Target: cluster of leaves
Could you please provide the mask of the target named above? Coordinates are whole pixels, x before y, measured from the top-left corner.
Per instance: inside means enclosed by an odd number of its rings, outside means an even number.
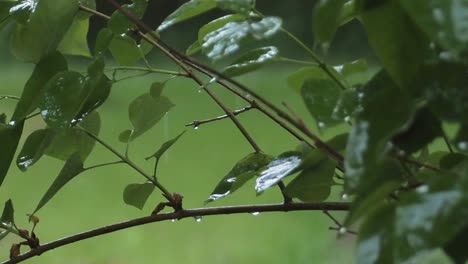
[[[259,152],[247,154],[221,180],[208,198],[207,203],[227,196],[244,186],[250,179],[255,179],[255,191],[259,194],[291,178],[281,191],[285,197],[306,202],[320,202],[329,198],[333,186],[342,186],[345,196],[352,197],[352,207],[343,225],[347,227],[358,225],[360,229],[357,246],[357,263],[413,263],[419,261],[432,250],[442,248],[457,263],[464,263],[468,255],[461,249],[468,236],[468,146],[466,113],[468,109],[467,52],[468,5],[456,0],[411,1],[397,0],[321,0],[314,6],[313,31],[316,42],[327,48],[339,27],[354,19],[358,19],[366,31],[370,44],[381,64],[381,69],[370,69],[364,59],[333,66],[325,64],[314,52],[296,38],[291,38],[311,54],[310,66],[299,69],[288,77],[287,81],[292,90],[299,93],[321,132],[337,125],[344,125],[346,132],[322,143],[337,154],[333,155],[303,142],[294,150],[289,150],[275,157]],[[199,28],[197,40],[185,51],[188,56],[201,53],[214,61],[238,56],[229,66],[221,70],[219,78],[226,79],[257,70],[269,62],[281,59],[279,50],[272,46],[261,47],[239,55],[240,46],[250,42],[260,42],[281,31],[293,36],[284,29],[280,18],[264,15],[255,9],[255,0],[191,0],[181,6],[144,40],[138,40],[133,37],[136,27],[123,13],[116,11],[109,17],[107,26],[99,32],[93,53],[88,50],[86,39],[89,14],[82,12],[83,8],[95,9],[94,1],[0,0],[0,29],[9,23],[13,24],[11,51],[19,59],[35,63],[35,67],[25,86],[10,120],[4,114],[0,116],[0,138],[3,148],[0,154],[0,186],[19,148],[16,163],[21,170],[27,170],[45,154],[65,161],[64,167],[37,205],[34,213],[47,203],[65,184],[92,167],[83,166],[96,141],[115,153],[114,149],[98,138],[101,123],[98,110],[110,95],[114,79],[105,74],[106,52],[110,53],[119,65],[130,66],[142,60],[152,70],[145,56],[152,48],[148,40],[174,25],[216,9],[221,9],[227,14]],[[119,140],[127,145],[154,126],[175,105],[162,94],[165,82],[155,82],[147,92],[134,99],[129,105],[129,117],[132,127],[120,133]],[[183,135],[181,134],[160,147],[150,158],[156,158],[154,173],[150,175],[142,173],[146,181],[128,185],[124,191],[124,202],[141,209],[158,184],[157,171],[158,160]],[[12,202],[7,201],[0,223],[0,239],[14,231]],[[45,122],[46,126],[31,133],[20,148],[24,123],[37,113]],[[86,73],[70,70],[65,55],[89,56],[90,62]],[[147,0],[134,0],[122,8],[136,18],[142,18],[147,7]],[[429,146],[435,139],[444,139],[450,151],[429,152]],[[454,136],[448,137],[443,128],[446,123],[455,124],[458,130]],[[117,153],[120,162],[135,166],[128,157]]]

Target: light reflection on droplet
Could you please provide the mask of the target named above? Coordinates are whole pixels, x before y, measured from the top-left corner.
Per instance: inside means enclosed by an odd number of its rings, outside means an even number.
[[[468,149],[468,142],[462,141],[463,142],[459,142],[457,145],[457,146],[460,150],[465,151]]]
[[[199,129],[199,126],[194,126],[194,129],[197,130]]]
[[[260,212],[252,212],[251,215],[256,216],[260,215]]]
[[[203,217],[201,216],[197,216],[195,217],[194,218],[197,223],[203,222],[202,221]]]
[[[173,223],[177,221],[177,219],[171,219],[170,221]]]
[[[349,198],[348,194],[344,193],[341,195],[341,199],[344,200],[348,200]]]
[[[347,233],[347,231],[346,227],[340,227],[338,231],[339,234],[342,235],[343,235]]]
[[[351,117],[350,116],[346,116],[344,119],[344,122],[349,123],[351,119]]]

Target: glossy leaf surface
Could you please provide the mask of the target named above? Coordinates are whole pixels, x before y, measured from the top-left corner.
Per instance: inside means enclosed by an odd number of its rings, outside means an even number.
[[[283,179],[283,178],[292,174],[297,171],[297,169],[303,160],[303,155],[299,152],[286,152],[276,157],[268,164],[264,170],[262,170],[260,175],[257,179],[255,189],[258,194],[273,186]]]
[[[257,70],[267,63],[272,61],[278,57],[279,50],[275,47],[271,46],[269,47],[265,47],[253,50],[243,55],[236,60],[229,66],[223,69],[223,73],[227,76],[232,77],[240,75]]]
[[[30,134],[24,143],[22,148],[17,158],[16,163],[20,170],[25,171],[31,166],[35,164],[43,155],[46,149],[52,141],[55,135],[51,133],[46,129],[37,130]]]
[[[215,0],[191,0],[181,6],[175,11],[166,18],[158,28],[158,31],[162,31],[176,24],[184,21],[207,12],[215,8],[216,4]]]

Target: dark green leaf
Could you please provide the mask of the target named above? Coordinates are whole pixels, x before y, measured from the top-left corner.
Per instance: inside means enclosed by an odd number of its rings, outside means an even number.
[[[365,95],[363,91],[362,87],[353,87],[341,92],[340,98],[338,100],[332,114],[333,119],[337,120],[341,120],[349,123],[352,117],[354,117],[364,110],[363,109],[362,103]]]
[[[279,52],[277,48],[272,46],[268,46],[270,47],[265,47],[256,49],[244,54],[230,65],[223,70],[223,74],[227,76],[232,77],[244,74],[258,69],[268,62],[272,61],[277,57]]]
[[[110,45],[110,44],[113,39],[114,35],[112,31],[108,28],[104,28],[100,30],[96,38],[95,46],[94,49],[95,55],[102,53],[106,51]]]
[[[11,46],[13,54],[22,60],[36,62],[48,54],[55,51],[73,22],[75,15],[78,11],[78,0],[63,1],[51,0],[44,0],[38,1],[34,0],[34,8],[32,8],[28,20],[24,24],[16,24],[15,28],[12,34],[11,41]]]
[[[150,89],[150,95],[154,98],[156,99],[160,97],[165,85],[165,82],[153,82]]]
[[[331,192],[331,188],[334,183],[333,178],[336,165],[336,162],[329,159],[324,159],[316,165],[309,167],[304,170],[287,185],[284,191],[288,197],[296,198],[306,202],[314,202],[323,201],[327,199]]]
[[[142,210],[147,200],[152,193],[154,191],[155,187],[151,182],[145,182],[147,183],[139,184],[130,184],[125,187],[123,194],[123,199],[126,204],[133,206],[141,210]]]
[[[339,73],[349,86],[354,86],[360,84],[364,84],[368,82],[372,76],[371,73],[371,69],[369,69],[366,59],[360,59],[354,61],[333,67],[337,73]]]
[[[0,219],[0,223],[1,223],[0,227],[2,227],[4,225],[9,225],[13,223],[14,223],[14,210],[12,201],[11,199],[6,202],[5,203],[2,215]]]
[[[74,153],[78,153],[82,161],[86,160],[93,149],[95,145],[95,141],[88,136],[84,131],[75,127],[70,128],[49,128],[47,133],[52,133],[55,135],[52,141],[46,150],[46,155],[65,161]],[[79,125],[94,135],[98,135],[101,127],[101,120],[99,114],[96,112],[91,112]]]
[[[429,2],[425,0],[406,1],[402,0],[399,2],[412,19],[431,39],[435,40],[438,44],[447,49],[457,53],[466,50],[468,44],[468,40],[466,37],[466,31],[468,26],[468,22],[466,18],[468,14],[468,7],[465,2],[456,0],[434,0]]]
[[[67,62],[63,55],[58,52],[54,52],[44,58],[36,65],[32,74],[26,83],[22,93],[21,98],[17,105],[12,118],[13,121],[18,121],[23,119],[35,109],[38,107],[46,88],[45,84],[57,73],[68,69]]]
[[[129,30],[134,27],[132,22],[123,14],[122,14],[120,10],[116,10],[112,15],[107,24],[108,28],[112,30],[114,34],[119,35],[125,33]],[[147,0],[134,0],[132,4],[122,5],[122,7],[124,10],[138,18],[141,18],[145,12],[148,4]]]
[[[28,20],[31,13],[34,9],[37,4],[38,0],[19,0],[21,1],[16,1],[16,3],[12,3],[12,1],[10,1],[9,6],[11,6],[9,13],[14,20],[18,23],[22,24],[26,24],[27,20]],[[4,3],[1,4],[4,5]],[[13,4],[14,6],[11,5]]]
[[[5,113],[1,113],[3,114],[0,114],[0,124],[6,124],[7,115]]]
[[[54,127],[68,127],[78,114],[81,108],[91,91],[85,84],[86,78],[79,73],[71,71],[65,71],[57,74],[51,79],[46,84],[44,96],[39,105],[42,117],[49,126]]]
[[[17,3],[12,1],[8,1],[6,2],[0,2],[0,31],[8,24],[10,20],[9,21],[10,13],[10,9]]]
[[[176,143],[179,139],[186,131],[181,132],[179,135],[172,139],[167,141],[161,145],[159,149],[153,154],[146,158],[146,160],[151,159],[149,158],[155,157],[157,160],[161,158],[164,153],[170,148],[172,147],[172,145]]]
[[[280,154],[278,157],[275,157],[260,174],[256,181],[256,185],[255,188],[257,193],[260,193],[271,187],[275,185],[284,178],[298,171],[299,166],[303,160],[303,155],[299,152],[291,151]]]
[[[230,11],[237,13],[248,14],[255,6],[255,0],[215,0],[218,8],[225,10]]]
[[[89,19],[79,19],[79,17],[76,17],[73,22],[71,26],[63,38],[58,48],[58,50],[64,54],[82,56],[87,57],[91,57],[91,55],[88,47],[87,36],[89,24]]]
[[[327,43],[331,41],[339,25],[339,19],[345,0],[319,0],[315,5],[313,15],[312,25],[314,36],[314,40],[319,43]]]
[[[84,171],[83,164],[79,154],[75,153],[76,154],[71,155],[69,159],[66,162],[59,174],[43,196],[34,210],[33,215],[55,196],[57,192],[61,189],[71,180],[79,174]]]
[[[467,244],[468,244],[468,223],[466,223],[464,229],[457,234],[451,241],[444,246],[444,250],[447,255],[451,258],[454,264],[465,264],[468,259],[468,253],[465,249]]]
[[[109,45],[109,49],[112,55],[115,59],[120,65],[129,66],[133,65],[142,58],[142,54],[140,49],[134,39],[125,34],[118,34],[120,35],[115,35]]]
[[[224,197],[232,193],[241,187],[249,180],[260,174],[260,170],[265,166],[271,161],[271,156],[260,153],[253,153],[248,155],[238,162],[224,178],[219,182],[206,202],[206,203],[214,201]]]
[[[251,21],[230,22],[215,30],[210,32],[204,36],[201,42],[204,53],[211,59],[216,60],[223,58],[230,55],[239,50],[242,41],[247,41],[249,37],[258,40],[266,39],[277,33],[280,29],[283,21],[277,17],[266,17],[257,22]]]
[[[0,152],[0,187],[3,182],[8,172],[10,165],[13,160],[23,129],[24,120],[13,125],[9,124],[0,124],[0,139],[2,148]]]
[[[17,157],[16,163],[19,169],[25,172],[29,167],[33,165],[41,158],[45,151],[52,141],[54,137],[54,133],[51,133],[46,129],[35,130],[32,134],[30,134],[23,145],[22,149]]]
[[[301,90],[301,94],[305,104],[307,108],[316,121],[319,129],[322,130],[338,123],[332,116],[335,106],[339,98],[341,92],[341,88],[332,80],[328,78],[329,79],[306,79],[303,84]]]
[[[166,18],[158,28],[157,31],[162,31],[176,24],[207,12],[215,8],[216,4],[215,0],[191,0],[181,6],[175,11]]]
[[[326,144],[336,151],[342,154],[345,150],[346,148],[347,142],[349,135],[348,133],[342,133],[326,141]]]
[[[405,129],[393,137],[392,141],[399,149],[404,151],[407,154],[411,154],[419,150],[431,142],[437,137],[442,136],[443,132],[441,127],[441,123],[427,108],[423,108],[417,112],[410,125]]]
[[[161,119],[174,105],[167,97],[161,96],[156,98],[152,97],[149,93],[147,93],[140,96],[133,100],[129,106],[129,118],[133,126],[133,131],[130,137],[126,139],[121,133],[121,137],[118,139],[124,139],[123,142],[131,141],[137,137],[141,135],[158,123]],[[124,131],[124,134],[128,135],[128,132]]]
[[[345,186],[350,193],[361,187],[372,178],[379,174],[379,164],[388,149],[387,145],[390,138],[403,129],[411,118],[413,113],[413,107],[411,102],[407,95],[403,93],[384,71],[381,71],[363,88],[363,111],[358,115],[349,137],[346,150],[345,169]],[[398,102],[398,107],[388,107],[388,102]]]
[[[360,20],[364,26],[371,46],[380,60],[384,67],[395,82],[401,87],[405,87],[409,85],[417,74],[421,65],[427,54],[429,47],[429,43],[424,35],[410,20],[402,9],[397,1],[360,1],[367,5],[370,3],[376,5],[371,8],[366,6],[361,13]]]

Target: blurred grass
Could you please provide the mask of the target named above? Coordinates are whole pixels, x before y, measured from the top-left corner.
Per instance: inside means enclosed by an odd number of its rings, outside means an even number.
[[[243,215],[206,217],[201,223],[186,219],[173,223],[169,222],[152,224],[122,231],[73,244],[47,253],[26,263],[257,263],[352,263],[353,236],[336,239],[336,233],[327,229],[332,222],[321,213],[317,212],[266,213],[257,216]],[[79,176],[57,194],[55,198],[37,213],[41,220],[36,232],[43,243],[100,226],[147,215],[162,198],[158,193],[154,192],[143,211],[125,205],[122,200],[122,191],[127,184],[144,182],[143,178],[124,165],[116,165],[87,172]],[[198,130],[190,129],[166,155],[159,164],[159,178],[171,191],[183,194],[185,208],[201,207],[215,185],[232,167],[240,159],[252,150],[229,119],[201,126]],[[135,141],[130,150],[130,157],[148,171],[152,171],[152,162],[143,160],[162,144],[185,129],[184,125],[194,120],[213,117],[223,114],[215,104],[189,80],[176,79],[170,81],[164,92],[176,105],[153,129]],[[17,223],[22,228],[29,227],[26,214],[32,211],[63,165],[60,161],[45,157],[24,174],[12,165],[8,176],[0,190],[0,202],[12,197],[15,206]],[[125,146],[117,140],[118,134],[131,126],[127,116],[127,106],[132,99],[147,91],[153,81],[162,81],[166,76],[152,75],[117,83],[113,88],[111,96],[99,111],[104,122],[99,136],[123,152]],[[285,101],[310,124],[314,124],[307,113],[298,95],[286,86],[286,78],[293,68],[273,67],[265,70],[260,74],[254,74],[243,77],[241,81],[276,103]],[[295,148],[296,140],[260,114],[250,110],[239,117],[265,152],[274,155]],[[0,94],[20,95],[23,86],[31,71],[30,66],[18,65],[4,65],[0,69],[1,83]],[[243,189],[211,206],[276,202],[281,202],[281,196],[275,188],[256,198],[252,180]],[[91,165],[116,160],[109,152],[97,145],[85,165]],[[215,85],[212,89],[233,109],[247,106],[242,102]],[[18,241],[12,236],[0,242],[0,259],[6,259],[12,242]],[[25,135],[43,125],[39,117],[28,122]],[[15,102],[0,101],[0,112],[11,114]],[[329,138],[339,130],[334,129],[324,137]]]

